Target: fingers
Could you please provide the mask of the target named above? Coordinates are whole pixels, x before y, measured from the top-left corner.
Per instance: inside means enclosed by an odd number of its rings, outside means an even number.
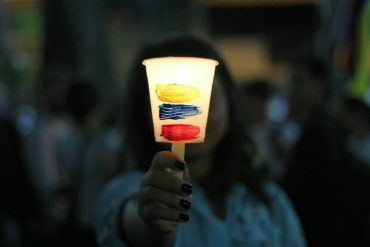
[[[138,211],[141,218],[150,226],[158,230],[170,232],[174,230],[179,222],[187,222],[189,219],[189,210],[191,206],[191,196],[193,188],[189,180],[189,170],[186,164],[182,161],[173,153],[166,151],[157,153],[153,159],[151,167],[142,178],[139,195]],[[181,176],[177,176],[175,175],[181,172]]]
[[[183,197],[176,194],[163,191],[154,187],[146,186],[148,187],[143,187],[141,190],[140,197],[139,199],[142,204],[159,202],[159,203],[167,205],[167,206],[172,208],[183,212],[187,212],[190,209],[191,205],[191,197],[189,196]]]
[[[190,172],[188,168],[187,166],[183,173],[183,180],[187,182],[190,182]]]
[[[170,169],[174,171],[181,172],[187,169],[187,167],[185,163],[178,158],[175,154],[168,151],[161,151],[163,152],[159,152],[154,156],[150,170],[160,170],[164,171],[169,168]]]
[[[171,193],[175,193],[182,196],[190,195],[192,192],[193,188],[191,184],[190,183],[173,176],[168,174],[167,172],[161,171],[148,171],[143,177],[141,181],[141,188],[148,186],[150,187],[154,187],[167,192]]]
[[[153,186],[162,190],[173,193],[176,193],[180,195],[188,195],[192,193],[192,187],[189,181],[189,170],[186,164],[178,160],[177,155],[167,151],[159,152],[154,156],[151,168],[149,170],[143,177],[141,183],[141,187],[149,186]],[[177,171],[183,171],[183,180],[175,176],[167,176],[172,172],[168,170]]]
[[[190,178],[190,174],[187,164],[179,160],[177,156],[173,153],[166,151],[162,151],[164,152],[157,152],[153,159],[151,168],[150,168],[148,173],[152,171],[162,171],[170,173],[177,172],[182,172],[181,178],[189,184]],[[150,176],[145,178],[144,177],[144,181],[149,178],[152,174],[147,174]],[[176,188],[180,187],[177,184]],[[169,182],[171,181],[166,181]]]
[[[186,222],[189,220],[189,216],[187,213],[183,212],[179,212],[178,210],[166,207],[160,204],[156,203],[151,203],[149,204],[145,204],[139,208],[138,212],[141,218],[145,220],[147,222],[152,222],[158,220],[164,220],[176,222]]]

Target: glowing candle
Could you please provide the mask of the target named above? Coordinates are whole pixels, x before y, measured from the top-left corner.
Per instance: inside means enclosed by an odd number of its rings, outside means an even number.
[[[180,159],[184,160],[184,151],[185,143],[199,143],[204,141],[211,93],[215,69],[218,63],[217,61],[210,59],[190,57],[163,57],[144,60],[143,63],[146,67],[148,81],[155,138],[157,142],[167,142],[172,143],[172,151],[176,153]]]

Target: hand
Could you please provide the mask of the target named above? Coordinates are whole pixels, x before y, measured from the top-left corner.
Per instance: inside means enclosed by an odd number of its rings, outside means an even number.
[[[157,153],[153,159],[151,167],[143,177],[141,183],[139,195],[138,210],[139,215],[144,221],[149,226],[153,229],[163,232],[174,232],[179,222],[187,222],[189,219],[189,210],[191,206],[191,200],[192,186],[189,181],[189,170],[185,163],[180,161],[176,155],[167,151]],[[176,172],[183,172],[183,179],[179,178],[174,174]]]

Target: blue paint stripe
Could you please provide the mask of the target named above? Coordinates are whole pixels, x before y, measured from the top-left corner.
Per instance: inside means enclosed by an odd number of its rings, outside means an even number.
[[[167,103],[159,106],[159,114],[160,120],[164,120],[169,119],[176,120],[183,119],[200,114],[201,112],[198,107],[193,105],[177,104],[167,104]]]

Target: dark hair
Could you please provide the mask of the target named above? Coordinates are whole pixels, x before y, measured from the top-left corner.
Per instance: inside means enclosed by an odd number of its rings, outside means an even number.
[[[229,102],[229,127],[226,135],[216,148],[214,158],[214,166],[209,177],[213,181],[206,181],[205,186],[212,186],[213,190],[209,196],[211,199],[220,198],[224,199],[231,185],[237,181],[247,184],[250,189],[256,193],[257,197],[267,203],[267,200],[261,186],[262,176],[252,169],[250,164],[254,156],[254,147],[241,128],[235,109],[234,88],[232,79],[223,60],[213,48],[206,43],[198,39],[191,37],[182,37],[148,47],[142,50],[133,65],[130,77],[127,83],[126,110],[127,150],[135,156],[135,162],[141,169],[146,170],[150,167],[152,156],[159,150],[157,143],[154,140],[153,128],[149,104],[149,96],[145,68],[142,64],[142,60],[155,57],[175,56],[198,57],[215,59],[219,62],[216,71]]]
[[[100,102],[100,98],[98,93],[92,82],[88,80],[77,79],[73,79],[73,80],[67,90],[66,97],[66,108],[68,112],[75,121],[80,124],[85,122],[85,121],[88,116],[93,110]]]
[[[268,81],[258,79],[260,80],[254,80],[246,82],[245,83],[241,88],[242,92],[247,94],[250,95],[256,95],[260,97],[265,99],[269,98],[272,93],[273,89],[272,87],[272,83]]]

